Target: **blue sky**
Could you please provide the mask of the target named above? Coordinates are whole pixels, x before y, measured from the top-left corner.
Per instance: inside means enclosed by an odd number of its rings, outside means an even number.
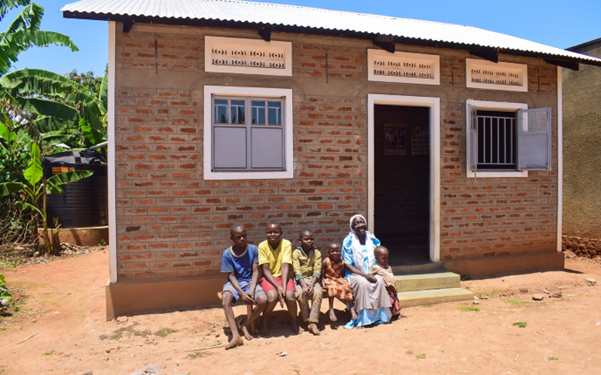
[[[281,0],[264,2],[287,4],[384,15],[450,23],[477,27],[526,39],[560,48],[565,48],[601,37],[601,0],[574,0],[570,1],[548,0],[456,0],[452,1],[430,0],[368,0]],[[16,69],[27,68],[36,68],[49,70],[62,74],[75,69],[86,72],[92,70],[98,75],[102,74],[107,61],[108,42],[107,44],[108,27],[106,21],[64,19],[59,9],[72,1],[56,0],[36,0],[46,9],[42,24],[42,30],[56,31],[70,36],[79,48],[79,52],[71,53],[69,49],[59,47],[33,48],[19,56],[19,60],[15,65]],[[17,13],[14,9],[0,24],[0,30],[4,31]]]

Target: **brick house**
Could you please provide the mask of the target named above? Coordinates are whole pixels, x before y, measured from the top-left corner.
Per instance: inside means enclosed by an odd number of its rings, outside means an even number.
[[[579,63],[601,65],[600,59],[470,27],[282,5],[220,0],[178,0],[123,4],[119,1],[82,1],[63,7],[64,17],[109,20],[109,146],[110,278],[107,288],[107,317],[137,312],[215,304],[223,282],[220,267],[222,252],[230,245],[228,229],[234,221],[246,224],[251,242],[261,242],[267,222],[280,221],[287,238],[294,240],[301,227],[315,228],[317,246],[345,237],[350,216],[359,212],[367,217],[369,228],[391,251],[392,265],[438,263],[457,273],[479,275],[564,267],[561,249],[561,66],[576,68]]]
[[[601,255],[601,227],[598,222],[601,215],[601,206],[599,199],[601,188],[601,180],[598,176],[601,163],[601,153],[598,153],[601,136],[601,66],[582,66],[579,71],[564,69],[562,76],[563,84],[564,130],[564,187],[563,198],[565,207],[563,221],[564,248],[572,250],[582,256]],[[592,56],[601,57],[601,37],[568,49],[572,51]]]

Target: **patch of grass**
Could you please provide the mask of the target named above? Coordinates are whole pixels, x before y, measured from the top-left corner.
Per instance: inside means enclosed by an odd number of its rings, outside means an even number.
[[[545,358],[547,361],[559,360],[559,358],[552,356]]]
[[[423,354],[416,355],[416,359],[426,359],[426,355],[425,353],[421,353]]]
[[[527,326],[527,322],[523,322],[519,321],[521,322],[515,322],[514,321],[513,326],[517,326],[521,328],[525,328]]]
[[[129,335],[142,336],[144,337],[151,333],[147,330],[143,331],[139,331],[134,328],[139,324],[135,323],[129,326],[119,328],[114,331],[109,335],[104,334],[99,336],[99,340],[106,340],[108,339],[113,340],[117,340],[121,339],[124,335],[131,336]]]
[[[106,246],[107,244],[108,243],[104,240],[106,239],[101,239],[98,244],[99,247]]]
[[[178,332],[177,331],[177,330],[169,328],[161,328],[161,329],[155,332],[154,335],[157,336],[161,337],[163,338],[172,333]]]
[[[41,355],[47,356],[52,355],[55,351],[56,350],[51,350],[47,352],[45,352]]]
[[[467,281],[471,280],[471,276],[469,275],[461,275],[460,278],[461,281]]]
[[[15,260],[10,260],[0,259],[0,269],[4,269],[13,268],[17,267],[19,265],[19,261]]]
[[[116,330],[109,336],[109,339],[113,340],[117,340],[123,337],[123,334],[129,331],[130,333],[132,328],[133,330],[133,326],[129,326],[131,327],[123,327]]]
[[[515,306],[519,306],[523,305],[527,303],[526,301],[514,300],[507,300],[509,301],[505,301],[505,302]]]
[[[480,308],[479,307],[467,306],[461,306],[456,308],[458,309],[458,310],[466,312],[470,311],[479,312],[480,310]]]
[[[147,330],[141,331],[133,330],[133,334],[136,336],[146,337],[152,334],[153,333],[149,330]]]

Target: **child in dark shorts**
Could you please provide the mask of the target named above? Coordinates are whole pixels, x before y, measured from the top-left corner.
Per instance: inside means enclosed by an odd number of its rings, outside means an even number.
[[[243,340],[239,334],[232,306],[239,300],[249,304],[256,304],[256,307],[241,327],[244,337],[248,340],[252,340],[252,336],[249,331],[252,323],[263,311],[267,305],[267,298],[261,287],[258,284],[259,275],[258,262],[258,248],[254,245],[246,243],[247,235],[244,225],[239,224],[234,224],[230,229],[230,238],[235,244],[226,250],[223,255],[221,272],[228,273],[228,277],[222,292],[222,301],[225,315],[231,330],[232,338],[225,348],[227,350],[243,344]]]

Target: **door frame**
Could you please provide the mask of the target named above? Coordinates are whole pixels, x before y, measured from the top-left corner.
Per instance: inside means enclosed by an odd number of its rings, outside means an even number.
[[[368,94],[368,208],[368,229],[373,233],[375,225],[375,212],[374,208],[375,192],[375,165],[374,150],[375,146],[374,127],[375,105],[380,104],[400,106],[426,107],[430,108],[430,217],[429,244],[429,255],[432,262],[440,262],[440,170],[441,166],[440,157],[440,98],[396,95]]]

